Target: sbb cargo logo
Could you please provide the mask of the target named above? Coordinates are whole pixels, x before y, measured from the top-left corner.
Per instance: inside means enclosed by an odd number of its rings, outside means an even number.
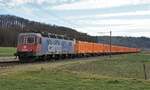
[[[55,45],[48,45],[48,52],[55,52]]]
[[[54,40],[49,39],[48,42],[48,52],[54,52],[52,53],[56,52],[54,53],[61,52],[62,46],[61,45],[61,41],[53,39]]]

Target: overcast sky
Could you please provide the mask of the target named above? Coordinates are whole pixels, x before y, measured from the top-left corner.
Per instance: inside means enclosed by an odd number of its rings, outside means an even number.
[[[19,16],[27,19],[41,22],[49,24],[54,24],[73,28],[79,31],[87,33],[91,35],[107,35],[110,33],[107,33],[108,31],[112,30],[112,34],[115,36],[137,36],[135,37],[141,36],[145,36],[150,37],[150,0],[0,0],[0,14],[7,14]],[[105,33],[101,33],[103,32],[107,32]]]

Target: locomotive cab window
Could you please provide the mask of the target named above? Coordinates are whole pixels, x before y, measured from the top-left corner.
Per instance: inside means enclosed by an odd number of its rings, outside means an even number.
[[[52,35],[49,35],[50,38],[56,38],[56,35],[50,34]]]
[[[21,44],[32,44],[36,42],[35,37],[36,36],[30,36],[22,35],[24,36],[20,36],[19,39],[18,43]]]
[[[35,42],[35,38],[31,36],[29,37],[27,37],[27,43],[34,43]]]
[[[42,41],[41,37],[37,37],[35,41],[38,43],[36,44],[41,44],[42,42]]]
[[[42,42],[42,39],[40,37],[39,39],[39,44],[43,43]]]

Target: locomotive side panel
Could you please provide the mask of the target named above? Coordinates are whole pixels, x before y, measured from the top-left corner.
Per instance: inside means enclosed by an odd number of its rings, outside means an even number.
[[[42,55],[51,54],[73,54],[74,52],[74,41],[69,40],[59,39],[51,38],[43,37],[42,40],[42,49],[41,53]]]
[[[42,46],[41,44],[42,48],[41,46],[42,49],[40,54],[43,55],[48,54],[48,45],[49,45],[48,41],[46,37],[42,37],[42,44],[41,42]]]
[[[75,45],[74,41],[70,40],[61,40],[62,54],[74,54],[74,43]]]

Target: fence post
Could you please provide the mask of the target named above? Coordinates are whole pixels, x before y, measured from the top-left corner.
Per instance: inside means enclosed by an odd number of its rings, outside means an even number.
[[[144,74],[144,79],[147,80],[146,66],[144,62],[143,64],[143,68]]]

